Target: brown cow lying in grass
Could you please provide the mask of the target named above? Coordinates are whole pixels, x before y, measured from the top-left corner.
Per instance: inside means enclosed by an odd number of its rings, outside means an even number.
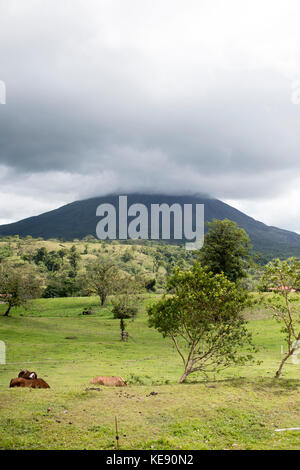
[[[18,378],[13,378],[10,382],[10,387],[20,387],[41,388],[50,388],[50,386],[42,379],[37,377],[37,375],[35,372],[31,372],[27,370],[23,370],[19,373]]]
[[[40,388],[50,388],[50,387],[44,380],[40,378],[34,379],[27,379],[21,378],[17,377],[19,378],[12,379],[10,383],[10,387],[21,387]]]
[[[31,372],[27,370],[21,370],[19,374],[18,375],[19,378],[30,379],[37,379],[37,374],[35,372]]]
[[[120,387],[123,386],[127,386],[127,384],[122,377],[118,377],[112,376],[113,377],[102,376],[98,376],[94,378],[93,378],[90,383],[94,384],[98,384],[108,386],[116,386]]]

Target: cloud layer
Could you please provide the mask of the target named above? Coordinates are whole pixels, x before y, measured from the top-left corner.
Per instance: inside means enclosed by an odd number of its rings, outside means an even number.
[[[7,105],[0,105],[0,223],[12,221],[48,210],[73,200],[115,191],[138,191],[176,193],[194,192],[207,193],[227,201],[268,223],[300,231],[300,223],[297,216],[300,211],[299,183],[300,171],[300,107],[291,102],[292,82],[300,78],[300,32],[298,22],[300,7],[298,1],[245,1],[153,0],[72,0],[61,2],[57,0],[0,0],[0,79],[5,81],[7,90]]]

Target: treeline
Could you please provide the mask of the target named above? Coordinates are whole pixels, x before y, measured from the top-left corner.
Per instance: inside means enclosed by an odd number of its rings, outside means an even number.
[[[195,257],[194,252],[188,252],[182,247],[153,243],[140,245],[132,243],[128,244],[99,242],[92,237],[81,241],[75,239],[73,245],[56,240],[45,241],[28,237],[21,239],[17,236],[2,239],[0,245],[0,264],[3,270],[10,271],[15,270],[22,278],[22,273],[31,271],[32,280],[37,278],[39,283],[39,295],[44,298],[80,296],[86,296],[92,294],[88,280],[88,274],[93,266],[110,260],[119,272],[127,274],[143,285],[146,292],[162,291],[170,274],[175,266],[191,265]],[[0,286],[0,293],[5,294],[3,282]]]
[[[249,254],[251,250],[249,239],[244,231],[237,227],[235,223],[226,221],[215,221],[209,224],[209,229],[205,239],[205,248],[199,251],[187,251],[184,246],[171,245],[154,241],[135,241],[131,240],[103,242],[96,239],[92,236],[88,236],[83,240],[74,240],[72,244],[54,239],[45,241],[41,238],[35,239],[29,236],[23,239],[17,236],[13,237],[2,238],[0,245],[0,264],[8,264],[10,268],[27,270],[32,266],[34,275],[38,275],[40,282],[40,295],[45,298],[80,296],[91,295],[86,276],[88,266],[99,258],[112,260],[115,266],[122,272],[127,273],[138,280],[142,278],[146,290],[153,292],[163,292],[167,282],[175,267],[191,267],[196,260],[209,267],[214,272],[225,272],[229,279],[239,276],[242,271],[246,274],[241,276],[244,289],[255,290],[262,268]],[[239,237],[246,243],[245,248],[242,242],[236,243]],[[3,289],[0,285],[0,294]],[[232,266],[229,260],[233,260]]]

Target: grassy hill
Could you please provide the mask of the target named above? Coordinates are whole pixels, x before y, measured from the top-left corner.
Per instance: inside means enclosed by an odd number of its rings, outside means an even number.
[[[269,258],[275,256],[285,257],[294,255],[300,256],[300,235],[289,231],[266,225],[252,218],[219,200],[202,196],[176,196],[133,194],[127,196],[129,205],[136,202],[145,204],[150,212],[151,203],[166,203],[170,205],[175,202],[181,204],[205,204],[205,220],[210,222],[213,218],[222,219],[227,218],[238,223],[249,235],[255,251],[260,253]],[[98,197],[71,203],[52,211],[11,224],[0,226],[0,236],[17,235],[24,237],[29,235],[46,239],[53,238],[60,238],[66,240],[71,240],[75,238],[81,239],[90,234],[95,236],[96,225],[99,219],[96,215],[96,208],[103,203],[111,203],[118,207],[118,196],[113,195]],[[175,243],[179,241],[170,240]]]
[[[280,347],[283,342],[279,325],[268,317],[268,313],[262,310],[248,311],[249,325],[259,350],[257,357],[263,362],[258,366],[233,367],[214,377],[205,378],[200,375],[192,375],[187,384],[177,385],[182,367],[180,360],[170,343],[154,330],[148,329],[145,306],[157,297],[153,294],[145,296],[139,308],[139,314],[135,322],[129,324],[128,330],[131,337],[127,344],[119,341],[119,321],[112,318],[110,302],[102,309],[96,297],[34,300],[29,309],[17,309],[10,319],[0,316],[0,338],[7,344],[7,365],[0,365],[0,449],[115,449],[114,417],[118,416],[121,449],[297,449],[300,445],[300,432],[274,432],[278,428],[299,426],[300,365],[287,364],[281,380],[275,382],[272,378],[281,356]],[[34,370],[50,384],[51,390],[9,389],[9,382],[22,368]],[[120,375],[129,381],[129,386],[122,388],[97,387],[89,383],[93,376],[102,375]],[[88,317],[80,315],[85,306],[93,306],[94,314]],[[0,304],[0,314],[5,310]]]
[[[17,236],[0,237],[0,260],[16,266],[22,267],[29,264],[38,270],[44,287],[58,279],[67,279],[71,268],[68,256],[73,245],[80,256],[76,277],[79,277],[84,274],[87,266],[100,257],[113,261],[119,269],[132,275],[142,277],[146,279],[155,279],[157,289],[161,289],[165,284],[167,275],[175,264],[191,263],[196,256],[196,251],[186,251],[183,246],[156,243],[148,241],[144,244],[140,244],[136,241],[122,242],[116,241],[108,242],[95,239],[75,240],[68,242],[62,242],[56,239],[45,240],[28,237],[21,239]],[[61,249],[66,253],[57,271],[49,271],[44,264],[36,264],[33,257],[42,248],[47,250],[49,254],[57,254]]]

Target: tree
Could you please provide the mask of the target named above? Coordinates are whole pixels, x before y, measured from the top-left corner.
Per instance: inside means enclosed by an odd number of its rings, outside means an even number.
[[[133,259],[134,259],[134,257],[132,253],[132,252],[127,249],[120,257],[120,258],[122,262],[127,263]]]
[[[40,266],[41,264],[46,266],[47,270],[51,272],[55,272],[59,271],[62,265],[63,257],[61,256],[59,251],[54,251],[48,252],[45,247],[42,247],[36,251],[34,255],[28,256],[28,254],[24,254],[22,258],[25,261],[29,261],[32,259],[36,265]]]
[[[7,304],[7,308],[3,316],[8,316],[13,307],[26,306],[28,300],[38,297],[40,293],[40,280],[33,269],[30,269],[28,265],[21,268],[14,268],[10,266],[1,264],[0,269],[0,291],[2,300]]]
[[[300,329],[299,325],[300,319],[300,309],[299,304],[295,302],[296,298],[294,292],[300,289],[300,261],[290,257],[288,260],[282,261],[277,259],[267,264],[261,277],[260,291],[269,291],[268,294],[263,294],[261,300],[262,303],[266,308],[271,310],[273,316],[282,326],[281,331],[284,333],[287,344],[287,352],[284,356],[274,377],[279,379],[284,365],[290,356],[299,348],[300,334]]]
[[[63,297],[80,296],[84,294],[85,287],[84,282],[85,280],[83,276],[74,275],[74,271],[65,271],[67,270],[57,273],[48,276],[48,280],[47,285],[43,292],[42,297],[45,298]]]
[[[33,257],[33,261],[37,264],[41,262],[45,263],[45,260],[46,262],[48,256],[48,252],[46,248],[45,247],[41,247],[41,248],[37,250]]]
[[[58,253],[59,256],[63,261],[66,256],[68,252],[67,250],[68,249],[63,248],[59,249],[57,253]]]
[[[13,251],[10,243],[7,244],[0,247],[0,263],[7,258],[8,258],[13,255]]]
[[[159,271],[160,266],[164,265],[163,264],[163,259],[160,253],[156,252],[154,252],[153,255],[153,272],[156,273]]]
[[[156,288],[155,286],[156,284],[156,279],[154,278],[150,279],[146,279],[144,282],[145,284],[145,288],[148,292],[152,291],[150,292],[155,292]]]
[[[208,223],[209,231],[205,236],[204,245],[200,252],[200,260],[203,265],[208,267],[214,274],[219,274],[223,272],[229,280],[235,282],[246,276],[245,268],[248,264],[250,259],[249,252],[250,247],[248,234],[234,222],[227,219],[221,220],[214,219],[213,221]]]
[[[128,276],[124,276],[119,279],[118,286],[118,293],[112,301],[113,307],[112,311],[115,319],[119,319],[120,321],[121,339],[122,341],[126,340],[125,330],[126,330],[126,320],[134,320],[137,314],[138,310],[137,306],[139,289],[141,287],[137,280]]]
[[[235,284],[228,280],[223,273],[214,275],[196,262],[191,269],[186,271],[176,268],[168,283],[168,287],[171,292],[170,296],[165,296],[159,301],[148,307],[149,326],[155,328],[164,336],[172,340],[178,353],[183,361],[184,371],[179,383],[184,382],[189,374],[199,371],[205,373],[209,371],[215,371],[233,364],[242,364],[252,359],[250,352],[255,350],[251,341],[251,336],[246,327],[246,323],[241,314],[242,310],[249,303],[248,294]]]
[[[48,253],[46,258],[44,261],[44,263],[48,271],[52,272],[56,272],[59,271],[62,265],[62,259],[56,251],[52,251]]]
[[[77,271],[78,265],[81,258],[81,255],[78,253],[75,245],[73,245],[70,250],[68,257],[70,263],[75,272]]]
[[[99,257],[96,261],[90,264],[87,268],[87,275],[86,280],[91,292],[92,292],[99,296],[102,307],[103,306],[108,296],[112,294],[116,290],[116,286],[118,282],[118,269],[112,261],[107,258]]]

